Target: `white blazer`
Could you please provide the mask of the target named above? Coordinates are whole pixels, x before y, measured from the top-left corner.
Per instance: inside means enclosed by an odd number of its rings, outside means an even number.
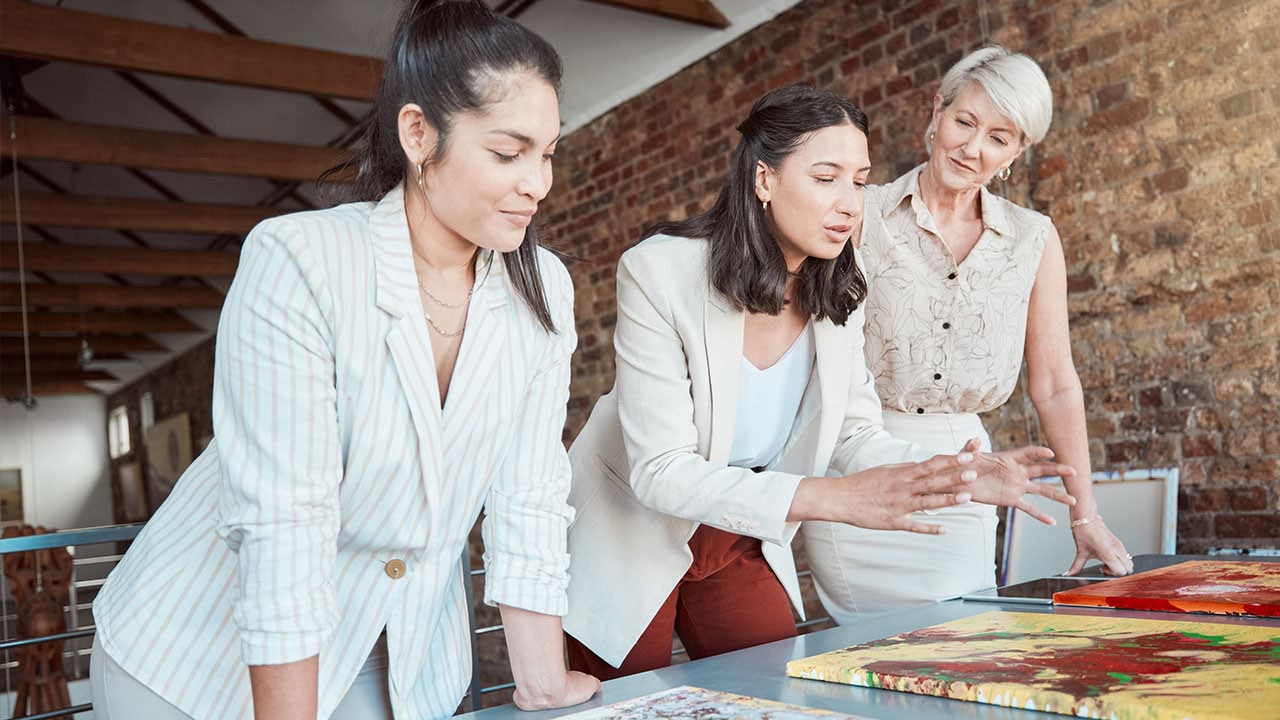
[[[122,668],[184,712],[198,719],[252,718],[248,665],[286,663],[319,654],[319,718],[326,718],[339,703],[384,627],[388,635],[390,692],[396,717],[448,717],[462,698],[471,672],[469,632],[460,557],[482,504],[485,508],[485,600],[555,615],[566,612],[569,465],[562,441],[574,332],[571,282],[562,264],[546,251],[540,254],[541,273],[559,335],[546,333],[509,286],[500,258],[481,259],[464,338],[443,412],[414,267],[400,188],[379,201],[265,220],[248,237],[219,323],[216,351],[213,414],[216,440],[192,465],[108,579],[94,607],[101,646]]]
[[[711,288],[706,271],[708,243],[700,240],[658,235],[623,253],[617,272],[616,382],[613,390],[601,398],[569,452],[574,478],[569,500],[578,513],[569,533],[572,580],[564,629],[616,668],[621,663],[693,561],[687,543],[700,523],[761,539],[763,554],[803,618],[803,608],[790,545],[799,524],[784,521],[801,477],[852,473],[881,464],[925,459],[929,453],[889,436],[881,427],[881,407],[863,357],[863,313],[860,307],[843,327],[826,320],[814,323],[815,367],[789,437],[777,460],[763,472],[727,466],[736,421],[745,316]]]

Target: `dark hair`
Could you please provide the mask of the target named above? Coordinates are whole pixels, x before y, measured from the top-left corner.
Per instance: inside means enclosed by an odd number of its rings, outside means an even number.
[[[748,116],[736,129],[743,135],[733,153],[730,168],[714,205],[706,212],[684,220],[658,223],[646,231],[645,238],[660,233],[708,240],[708,275],[712,287],[740,310],[775,315],[783,310],[789,274],[781,249],[756,198],[754,183],[758,161],[775,170],[815,131],[848,123],[867,133],[867,116],[849,99],[799,83],[772,90],[755,102]],[[797,273],[794,299],[804,313],[843,325],[866,296],[867,286],[851,244],[846,244],[839,256],[829,261],[808,257]]]
[[[496,81],[513,72],[530,72],[559,91],[563,69],[559,56],[549,43],[513,20],[494,13],[480,0],[417,0],[409,3],[400,17],[384,67],[377,98],[364,122],[355,156],[325,173],[321,178],[331,195],[346,201],[377,201],[402,182],[409,186],[409,167],[399,140],[398,115],[404,104],[416,103],[439,138],[428,161],[434,164],[445,156],[454,119],[458,114],[479,112],[498,99]],[[534,224],[529,225],[519,249],[502,255],[505,267],[515,289],[539,323],[549,331],[556,331],[538,269],[538,243]],[[355,168],[355,180],[341,188],[331,181]]]

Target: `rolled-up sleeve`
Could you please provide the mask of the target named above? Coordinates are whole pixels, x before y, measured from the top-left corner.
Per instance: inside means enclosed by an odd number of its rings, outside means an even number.
[[[515,419],[512,442],[486,500],[482,530],[486,576],[484,602],[490,605],[499,604],[545,614],[563,616],[568,610],[567,592],[568,576],[567,530],[574,513],[567,501],[572,473],[562,436],[565,423],[571,370],[571,357],[577,343],[573,314],[573,288],[567,272],[557,260],[545,254],[540,262],[552,266],[544,275],[556,279],[548,294],[557,332],[551,336],[541,363],[531,381]]]
[[[333,301],[303,237],[282,221],[269,221],[255,228],[246,240],[236,275],[221,312],[216,345],[213,415],[220,465],[217,533],[236,554],[239,576],[233,616],[240,632],[242,658],[247,665],[285,664],[317,655],[337,625],[339,613],[332,579],[340,520],[338,493],[342,467],[337,418],[332,321]]]

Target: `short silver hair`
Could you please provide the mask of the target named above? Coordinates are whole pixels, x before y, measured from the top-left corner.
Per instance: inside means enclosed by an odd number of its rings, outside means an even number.
[[[972,82],[978,83],[1001,113],[1013,121],[1022,134],[1024,145],[1034,145],[1044,138],[1052,121],[1053,105],[1052,92],[1045,74],[1038,64],[1025,54],[1013,53],[999,45],[989,45],[967,55],[950,68],[942,79],[939,91],[945,109]]]

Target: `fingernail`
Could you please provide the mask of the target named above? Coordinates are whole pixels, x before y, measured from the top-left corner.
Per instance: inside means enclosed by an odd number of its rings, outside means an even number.
[[[977,476],[976,471],[968,470],[961,473],[960,477],[961,481],[970,482],[975,480]]]
[[[1050,522],[1049,525],[1051,526],[1055,526],[1058,524],[1056,519],[1054,518],[1050,518]]]
[[[971,501],[971,493],[966,492],[962,492],[955,495],[955,499],[957,503],[965,503]]]
[[[957,460],[962,464],[966,464],[972,462],[973,458],[973,454],[969,452],[963,452],[957,455]]]

